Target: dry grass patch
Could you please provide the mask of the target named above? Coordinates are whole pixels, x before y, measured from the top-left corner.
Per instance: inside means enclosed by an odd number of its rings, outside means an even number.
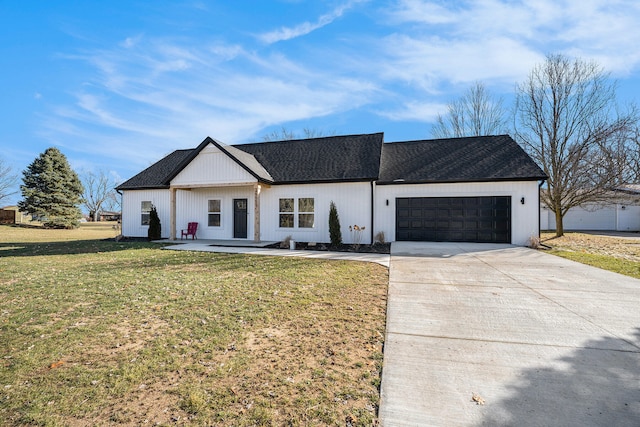
[[[640,239],[633,239],[573,232],[567,232],[564,236],[557,238],[554,233],[542,233],[541,240],[544,245],[551,247],[550,253],[590,265],[627,275],[633,277],[640,278]]]
[[[23,240],[13,227],[2,227],[0,241],[0,417],[6,425],[237,425],[344,425],[347,418],[352,425],[371,425],[375,422],[382,357],[387,276],[386,268],[374,264],[160,250],[156,244],[64,239],[72,230],[55,230],[50,242],[26,229]]]

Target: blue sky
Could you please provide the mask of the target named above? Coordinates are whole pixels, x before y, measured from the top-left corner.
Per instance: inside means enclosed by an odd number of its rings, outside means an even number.
[[[620,100],[637,102],[640,91],[640,6],[638,0],[440,1],[414,0],[238,1],[118,1],[22,1],[0,0],[1,157],[19,173],[47,147],[59,147],[76,171],[107,171],[117,182],[128,178],[175,149],[196,147],[207,135],[229,144],[261,141],[264,135],[281,128],[300,133],[305,127],[329,134],[385,132],[386,142],[429,138],[434,117],[476,81],[483,81],[492,94],[504,97],[508,107],[516,83],[523,81],[533,66],[551,52],[596,60],[619,81]]]

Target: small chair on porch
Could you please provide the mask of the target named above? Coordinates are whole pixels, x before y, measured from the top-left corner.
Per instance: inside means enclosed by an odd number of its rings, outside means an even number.
[[[186,230],[184,229],[181,230],[181,241],[186,235],[187,239],[190,234],[192,236],[192,240],[197,238],[196,234],[197,230],[198,224],[197,222],[189,222]]]

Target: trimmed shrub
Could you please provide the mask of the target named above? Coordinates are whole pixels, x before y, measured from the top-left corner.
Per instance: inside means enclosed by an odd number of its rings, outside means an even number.
[[[332,200],[330,203],[329,222],[329,226],[330,238],[331,246],[336,247],[342,245],[342,236],[340,222],[337,210],[335,204]]]
[[[148,239],[151,240],[157,240],[161,239],[161,223],[155,206],[152,205],[150,212],[149,218]]]

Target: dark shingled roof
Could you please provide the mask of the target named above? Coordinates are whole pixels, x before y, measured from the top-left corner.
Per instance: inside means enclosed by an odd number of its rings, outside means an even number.
[[[275,183],[295,183],[374,180],[378,178],[381,150],[383,139],[383,133],[341,136],[238,145],[233,147],[251,154],[260,162],[273,178]]]
[[[389,143],[383,144],[379,183],[390,183],[402,181],[408,183],[467,182],[511,180],[535,180],[546,179],[546,175],[513,139],[507,135],[487,136]]]
[[[195,158],[202,149],[211,143],[217,146],[261,182],[277,184],[359,181],[377,181],[381,184],[403,182],[407,183],[466,182],[510,180],[535,180],[546,179],[546,175],[509,135],[383,143],[383,133],[341,136],[227,146],[208,137],[195,149],[175,151],[117,187],[118,190],[168,188],[171,180]]]
[[[193,149],[177,150],[173,152],[144,170],[118,186],[116,190],[143,189],[156,189],[169,188],[169,182],[168,178],[175,171],[177,167],[184,163],[195,150]]]

